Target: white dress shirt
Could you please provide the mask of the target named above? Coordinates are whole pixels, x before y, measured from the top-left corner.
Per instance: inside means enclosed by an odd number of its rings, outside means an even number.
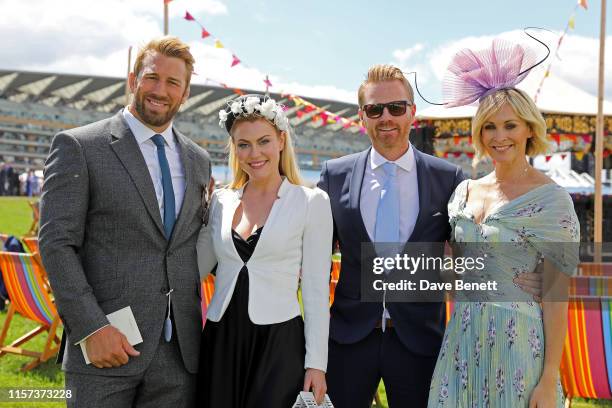
[[[417,180],[417,172],[413,148],[410,144],[407,152],[394,162],[397,166],[397,174],[399,187],[400,215],[399,237],[402,244],[408,240],[414,229],[419,211],[419,196]],[[367,163],[363,180],[360,201],[361,215],[370,239],[374,242],[377,209],[381,191],[385,181],[385,173],[382,165],[388,161],[372,147]]]
[[[155,189],[156,196],[162,220],[164,219],[164,206],[162,177],[157,152],[157,148],[151,139],[157,133],[138,120],[126,107],[123,111],[123,115],[130,129],[134,135],[144,158]],[[175,205],[176,217],[177,219],[182,205],[185,190],[185,177],[184,170],[180,156],[180,147],[174,137],[171,123],[164,132],[160,133],[164,139],[166,144],[165,152],[172,177],[172,182],[175,198]]]

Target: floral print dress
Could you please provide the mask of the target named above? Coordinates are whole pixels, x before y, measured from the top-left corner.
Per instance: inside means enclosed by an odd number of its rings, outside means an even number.
[[[430,388],[428,407],[512,407],[528,407],[531,392],[538,383],[543,369],[545,349],[542,310],[538,303],[529,301],[513,302],[496,302],[493,297],[486,302],[457,302],[445,333]],[[563,188],[555,184],[542,185],[496,208],[480,224],[474,223],[474,218],[465,207],[469,179],[457,187],[448,205],[453,240],[457,242],[480,242],[486,247],[489,243],[509,243],[513,250],[497,251],[487,263],[487,278],[497,280],[499,293],[503,293],[505,299],[525,299],[525,293],[511,281],[519,273],[533,271],[543,256],[551,260],[557,268],[568,274],[574,273],[578,259],[578,251],[561,251],[553,243],[579,242],[579,225],[570,196]],[[561,385],[558,381],[557,407],[563,407],[564,400]]]

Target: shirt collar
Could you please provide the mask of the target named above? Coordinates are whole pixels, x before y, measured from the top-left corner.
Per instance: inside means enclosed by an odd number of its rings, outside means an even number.
[[[400,158],[393,162],[394,163],[407,172],[413,171],[415,160],[414,153],[411,143],[408,149]],[[374,170],[381,166],[385,163],[389,161],[378,152],[372,146],[370,157],[370,167]]]
[[[153,136],[158,133],[146,126],[130,112],[128,107],[123,108],[123,115],[130,129],[134,135],[139,145],[146,142],[148,140]],[[173,123],[171,122],[170,124],[161,134],[165,141],[167,146],[171,149],[174,150],[176,146],[173,134]]]

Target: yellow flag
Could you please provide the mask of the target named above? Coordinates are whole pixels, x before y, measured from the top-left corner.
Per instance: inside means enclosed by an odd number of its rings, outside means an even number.
[[[575,29],[575,16],[572,15],[568,23],[569,28],[573,30]]]
[[[585,153],[578,151],[580,152],[575,152],[576,159],[580,161],[583,159]]]
[[[215,40],[215,48],[224,48],[223,44],[219,41],[221,40]]]

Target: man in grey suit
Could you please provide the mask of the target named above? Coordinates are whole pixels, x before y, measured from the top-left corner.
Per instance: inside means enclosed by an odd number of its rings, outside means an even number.
[[[187,45],[172,36],[151,40],[138,54],[129,84],[134,96],[130,105],[111,118],[82,127],[61,132],[54,137],[45,168],[45,180],[41,201],[40,249],[65,329],[65,351],[63,358],[67,389],[71,389],[75,396],[68,406],[81,407],[190,407],[194,401],[201,332],[200,286],[195,245],[202,222],[202,201],[210,179],[210,160],[208,154],[172,126],[172,121],[181,104],[187,100],[194,60]],[[133,347],[124,334],[110,324],[106,315],[126,307],[130,307],[143,340]],[[91,365],[86,364],[80,345],[83,341]]]

